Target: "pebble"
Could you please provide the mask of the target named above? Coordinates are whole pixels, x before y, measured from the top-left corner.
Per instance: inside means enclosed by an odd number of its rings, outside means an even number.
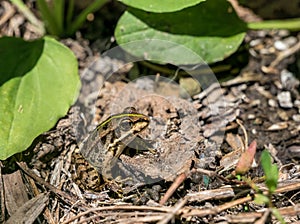
[[[293,36],[290,36],[282,40],[278,40],[274,42],[274,46],[276,50],[282,51],[286,50],[291,47],[297,43],[297,38]]]
[[[277,101],[273,99],[269,99],[268,101],[268,105],[271,107],[278,107],[278,105]]]
[[[257,45],[262,43],[262,39],[253,39],[255,40],[251,40],[249,44],[251,47],[257,46]]]
[[[290,33],[288,30],[278,30],[278,35],[281,37],[285,37],[291,34]]]
[[[253,123],[253,124],[257,125],[261,125],[263,122],[264,121],[260,118],[256,118]]]
[[[265,30],[258,30],[256,33],[258,37],[265,37],[267,35],[267,31]]]
[[[286,121],[290,120],[289,119],[289,117],[285,110],[278,110],[278,114],[281,120]]]
[[[280,51],[286,50],[288,47],[288,45],[281,40],[277,40],[279,41],[275,41],[274,45],[275,49],[279,50]]]
[[[277,96],[277,97],[279,101],[279,105],[284,108],[292,108],[293,106],[292,99],[291,101],[291,96],[290,92],[286,91],[284,91],[280,93]]]
[[[294,114],[292,117],[292,119],[296,122],[300,122],[300,114]]]
[[[255,115],[253,114],[249,114],[247,118],[250,120],[255,119]]]
[[[295,99],[294,104],[299,110],[299,114],[300,112],[300,100],[296,100]]]
[[[286,89],[293,89],[298,87],[299,85],[299,80],[296,78],[295,78],[294,74],[289,71],[285,69],[283,70],[282,70],[280,75],[282,87]]]
[[[283,40],[289,47],[291,47],[297,43],[298,41],[296,37],[294,36],[290,36],[286,38]]]

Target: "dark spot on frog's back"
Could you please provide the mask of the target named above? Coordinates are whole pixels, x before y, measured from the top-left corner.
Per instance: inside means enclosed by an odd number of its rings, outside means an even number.
[[[108,129],[108,123],[106,124],[101,126],[101,129],[104,131]]]
[[[96,176],[92,176],[91,180],[94,181],[98,180],[99,178],[99,177],[95,175]]]
[[[95,169],[93,167],[89,167],[86,169],[86,173],[87,171],[88,173],[93,171]]]
[[[94,147],[96,148],[94,149],[96,153],[99,153],[100,152],[99,148],[102,148],[104,145],[107,139],[107,136],[105,135],[103,136],[102,136],[101,140],[100,138],[97,144],[98,147]]]

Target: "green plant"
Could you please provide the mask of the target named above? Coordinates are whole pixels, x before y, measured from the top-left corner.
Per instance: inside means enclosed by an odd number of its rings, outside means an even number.
[[[52,38],[46,37],[35,41],[27,42],[20,38],[4,37],[0,39],[0,115],[0,160],[3,160],[16,153],[24,151],[38,135],[48,130],[54,126],[58,119],[66,114],[69,108],[75,101],[78,95],[80,87],[80,83],[76,59],[72,52],[66,47]]]
[[[271,156],[267,150],[265,150],[262,152],[260,161],[265,175],[265,183],[268,189],[267,195],[264,194],[259,188],[251,179],[246,177],[245,175],[249,170],[253,162],[254,157],[256,152],[256,147],[257,145],[255,140],[249,145],[248,149],[243,152],[236,166],[235,170],[232,174],[227,177],[232,178],[235,176],[237,179],[246,183],[256,192],[254,201],[259,204],[266,204],[276,218],[282,223],[285,223],[279,212],[272,204],[272,196],[277,188],[278,180],[278,167],[274,164],[272,164]]]
[[[119,0],[129,7],[119,20],[115,32],[115,36],[117,41],[126,51],[135,56],[148,60],[154,60],[164,65],[164,60],[167,53],[171,62],[182,65],[203,63],[203,61],[183,54],[181,48],[171,47],[165,42],[170,41],[183,46],[191,50],[201,57],[207,63],[212,63],[220,61],[237,51],[238,48],[242,42],[248,29],[281,29],[300,30],[300,18],[283,21],[265,21],[257,23],[244,23],[236,14],[230,3],[224,0],[199,0],[177,1],[165,0],[167,1],[152,1],[151,4],[145,0],[133,1],[135,0]],[[161,43],[148,41],[134,47],[129,43],[142,40],[152,40],[154,39],[161,40]]]
[[[118,0],[127,6],[127,9],[119,20],[115,29],[116,42],[132,55],[143,59],[155,61],[162,64],[166,63],[164,60],[167,53],[169,62],[179,65],[196,64],[205,62],[210,64],[221,61],[237,51],[245,36],[248,29],[279,29],[300,30],[300,20],[299,18],[282,21],[267,21],[252,23],[245,23],[238,17],[230,3],[225,0],[187,0],[173,1],[169,0],[161,1],[153,1],[141,0],[137,1],[131,0]],[[11,0],[38,29],[44,34],[43,24],[49,33],[60,37],[69,36],[75,33],[82,25],[85,21],[88,14],[94,12],[103,6],[109,0],[94,0],[77,16],[74,15],[74,0],[65,1],[61,0],[37,0],[38,9],[42,17],[44,22],[40,23],[21,0]],[[187,54],[182,56],[182,48],[171,47],[165,42],[171,42],[185,47],[201,57],[194,58]],[[160,40],[160,43],[156,41],[140,42],[141,46],[128,44],[134,42],[147,40]]]
[[[273,214],[281,223],[285,223],[283,219],[277,209],[273,206],[272,201],[272,196],[275,191],[277,187],[278,181],[278,168],[276,164],[272,164],[271,156],[267,150],[264,150],[261,155],[261,160],[260,158],[261,163],[265,176],[265,183],[268,189],[268,193],[269,194],[265,195],[261,193],[256,194],[255,201],[257,203],[263,204],[267,204],[268,206],[271,210]]]
[[[265,176],[265,183],[269,190],[269,194],[272,195],[276,189],[277,188],[278,180],[278,169],[277,165],[273,164],[272,165],[271,157],[268,151],[264,150],[261,155],[261,163]]]
[[[43,0],[37,0],[37,4],[38,8],[43,20],[43,23],[40,23],[38,19],[33,15],[23,2],[22,0],[11,0],[24,14],[32,24],[34,24],[41,34],[45,34],[44,25],[49,34],[60,37],[64,37],[73,35],[83,24],[86,21],[87,15],[96,11],[102,7],[109,0],[95,0],[88,4],[86,8],[79,13],[78,15],[74,15],[75,10],[74,3],[75,0],[53,0],[49,1]]]

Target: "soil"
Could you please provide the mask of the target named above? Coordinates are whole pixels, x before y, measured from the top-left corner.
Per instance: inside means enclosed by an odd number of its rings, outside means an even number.
[[[103,9],[107,17],[94,22],[77,33],[76,38],[60,40],[73,51],[78,59],[82,88],[78,101],[71,107],[67,115],[59,120],[56,126],[36,139],[30,148],[20,154],[1,162],[0,167],[0,189],[1,209],[0,222],[16,223],[28,216],[28,223],[255,223],[279,223],[269,208],[276,208],[282,216],[286,223],[299,222],[300,154],[300,96],[299,92],[300,78],[300,36],[285,30],[249,31],[243,44],[248,60],[244,67],[237,67],[238,71],[223,79],[211,84],[200,92],[194,93],[200,88],[186,89],[194,95],[186,95],[179,84],[188,80],[184,77],[176,78],[157,73],[141,63],[135,64],[131,63],[127,64],[115,58],[104,57],[101,53],[116,44],[108,41],[112,39],[112,30],[108,29],[99,34],[97,39],[92,31],[97,24],[102,27],[114,23],[116,19],[110,12],[113,7],[119,14],[124,9],[112,3]],[[133,106],[151,118],[149,128],[140,135],[151,144],[156,153],[126,151],[120,157],[120,163],[130,171],[131,181],[123,181],[116,190],[107,186],[100,192],[82,191],[72,180],[70,170],[71,154],[97,124],[112,114],[121,112],[127,106]],[[1,1],[0,6],[0,21],[1,35],[19,36],[29,40],[39,37],[26,20],[8,1]],[[253,200],[259,193],[267,195],[267,191],[260,162],[260,155],[265,148],[269,152],[273,163],[279,167],[278,186],[268,206]],[[241,18],[254,21],[262,19],[250,10],[234,5]],[[235,177],[238,161],[243,160],[243,168],[247,170],[242,181]],[[130,81],[137,71],[148,75]],[[225,61],[239,60],[240,51]],[[37,219],[30,218],[28,214],[37,214]]]

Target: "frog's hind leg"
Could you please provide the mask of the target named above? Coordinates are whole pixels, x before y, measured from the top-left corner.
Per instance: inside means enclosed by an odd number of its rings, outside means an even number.
[[[103,182],[101,177],[96,169],[90,165],[80,153],[74,152],[72,156],[72,162],[73,166],[71,176],[72,174],[72,178],[77,185],[82,189],[85,190],[99,191],[103,190],[101,186]]]

